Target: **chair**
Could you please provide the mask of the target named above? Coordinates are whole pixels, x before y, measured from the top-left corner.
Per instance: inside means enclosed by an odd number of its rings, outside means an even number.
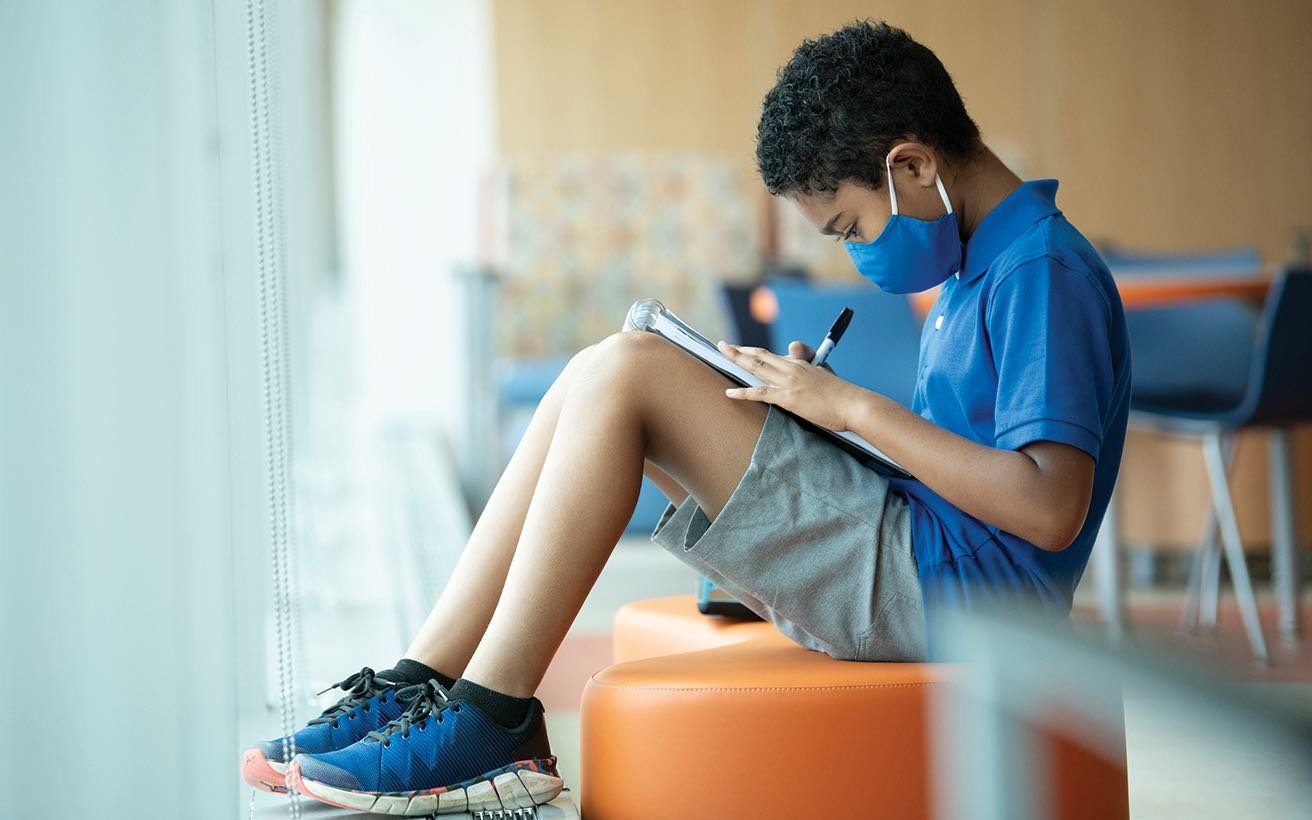
[[[771,336],[778,353],[785,356],[790,340],[801,340],[816,348],[844,306],[851,307],[854,313],[850,326],[827,361],[834,371],[847,381],[887,396],[909,408],[914,392],[919,351],[920,325],[906,296],[885,293],[868,283],[828,284],[789,280],[771,280],[765,284],[775,295],[779,311],[771,327]]]
[[[1215,591],[1219,573],[1218,528],[1247,636],[1256,659],[1266,663],[1269,659],[1227,480],[1237,430],[1267,427],[1272,467],[1273,563],[1282,632],[1291,638],[1297,635],[1299,578],[1289,427],[1312,420],[1312,379],[1309,368],[1312,353],[1312,271],[1284,271],[1270,290],[1263,312],[1248,382],[1242,395],[1231,406],[1221,406],[1209,397],[1132,397],[1130,424],[1164,433],[1202,438],[1212,502],[1203,545],[1191,570],[1185,621],[1190,626],[1208,605],[1215,619]]]
[[[1215,298],[1158,307],[1140,307],[1126,312],[1127,327],[1131,340],[1134,373],[1133,396],[1151,403],[1185,403],[1197,406],[1213,403],[1218,409],[1236,405],[1246,386],[1251,366],[1253,340],[1258,312],[1245,299]],[[1133,252],[1112,248],[1102,250],[1104,260],[1119,279],[1130,280],[1139,277],[1183,276],[1193,278],[1240,272],[1261,275],[1260,253],[1254,247],[1186,254]]]
[[[1237,405],[1248,382],[1258,310],[1246,300],[1226,297],[1159,307],[1139,308],[1126,311],[1126,324],[1131,343],[1133,367],[1132,399],[1154,405],[1175,404],[1221,409]],[[1114,536],[1119,508],[1119,493],[1114,492],[1104,517],[1093,556],[1104,619],[1117,629],[1124,617],[1119,547]]]
[[[1214,297],[1153,307],[1137,307],[1126,311],[1126,325],[1131,341],[1133,368],[1132,398],[1155,404],[1181,404],[1222,408],[1237,405],[1248,381],[1258,311],[1244,298]],[[1263,276],[1259,250],[1251,247],[1182,253],[1133,251],[1103,246],[1098,250],[1119,282],[1128,283],[1141,279]],[[1120,556],[1115,533],[1119,509],[1118,497],[1114,494],[1104,517],[1092,559],[1104,620],[1119,630],[1123,615]]]
[[[1245,300],[1234,298],[1215,298],[1170,306],[1131,309],[1126,312],[1126,322],[1131,344],[1133,367],[1132,398],[1150,405],[1172,404],[1223,409],[1236,406],[1243,395],[1251,372],[1254,339],[1260,311]]]

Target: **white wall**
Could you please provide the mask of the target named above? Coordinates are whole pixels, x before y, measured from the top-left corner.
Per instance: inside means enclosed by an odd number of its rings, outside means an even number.
[[[253,236],[250,124],[244,4],[195,0],[126,0],[112,4],[67,2],[0,4],[0,537],[0,650],[19,705],[0,710],[0,815],[7,817],[232,817],[238,813],[240,726],[265,715],[265,621],[269,613],[268,518]],[[460,373],[449,274],[452,262],[473,257],[477,171],[490,149],[485,5],[463,0],[449,3],[341,3],[338,23],[340,162],[344,264],[361,349],[357,364],[370,419],[418,418],[458,429]],[[334,263],[331,249],[297,226],[330,222],[330,208],[313,215],[315,163],[306,153],[304,99],[288,105],[289,253],[293,322],[304,311],[296,292]],[[313,52],[317,34],[300,29],[282,32],[283,51]],[[295,0],[280,9],[313,16],[326,6]],[[306,87],[291,74],[284,95]]]
[[[454,266],[476,258],[478,176],[493,150],[492,91],[488,0],[343,0],[335,24],[335,110],[342,260],[356,346],[355,375],[365,424],[381,424],[399,419],[433,424],[455,439],[463,411],[462,328],[451,273]]]
[[[0,342],[0,650],[11,688],[0,714],[0,814],[6,817],[233,817],[238,813],[238,717],[259,692],[264,557],[266,538],[257,359],[254,354],[243,17],[240,4],[213,6],[206,0],[5,3],[0,8]]]

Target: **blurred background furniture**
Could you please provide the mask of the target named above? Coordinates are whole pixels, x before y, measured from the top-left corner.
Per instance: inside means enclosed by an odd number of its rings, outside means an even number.
[[[1132,400],[1175,402],[1218,407],[1234,405],[1247,384],[1257,315],[1269,284],[1256,248],[1239,248],[1208,252],[1139,252],[1105,246],[1099,249],[1115,278],[1126,312],[1126,325],[1131,339],[1133,379]],[[1120,498],[1114,496],[1105,516],[1093,558],[1103,618],[1119,629],[1124,613],[1122,556],[1117,533]]]
[[[1191,572],[1185,622],[1194,623],[1202,611],[1214,624],[1218,567],[1216,535],[1219,528],[1224,553],[1254,656],[1265,662],[1268,657],[1228,482],[1235,432],[1247,428],[1266,428],[1270,450],[1273,533],[1273,576],[1279,604],[1279,624],[1283,636],[1292,640],[1298,636],[1300,571],[1295,529],[1295,500],[1288,428],[1312,419],[1312,271],[1285,271],[1278,277],[1266,301],[1247,385],[1238,396],[1199,394],[1153,394],[1132,398],[1132,423],[1170,434],[1201,437],[1203,444],[1211,493],[1211,510],[1200,555]]]
[[[581,709],[582,815],[593,820],[635,820],[656,817],[925,817],[934,816],[937,797],[956,776],[932,769],[936,753],[930,711],[936,692],[962,672],[954,664],[845,662],[799,646],[766,622],[742,622],[701,616],[691,595],[633,601],[615,613],[614,663],[592,675],[583,692]],[[1024,802],[1042,805],[1049,794],[1057,798],[1046,817],[1112,819],[1129,817],[1123,725],[1101,726],[1096,747],[1073,724],[1020,729],[1051,761]],[[1120,692],[1113,687],[1102,696],[1119,704]]]
[[[1126,310],[1126,322],[1132,345],[1133,396],[1142,401],[1188,402],[1197,406],[1226,407],[1235,405],[1245,389],[1251,367],[1253,340],[1260,308],[1245,298],[1216,296],[1172,305],[1137,307]]]

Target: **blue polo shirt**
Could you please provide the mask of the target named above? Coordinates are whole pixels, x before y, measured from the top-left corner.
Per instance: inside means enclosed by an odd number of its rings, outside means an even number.
[[[1084,570],[1118,471],[1125,434],[1130,392],[1130,357],[1123,308],[1109,270],[1091,244],[1065,218],[1055,204],[1056,179],[1025,182],[986,215],[965,245],[962,270],[944,283],[923,327],[912,410],[938,425],[984,445],[1013,451],[1038,440],[1058,441],[1089,453],[1096,462],[1090,509],[1077,539],[1063,551],[1051,553],[962,511],[918,481],[893,479],[893,489],[908,499],[912,521],[912,542],[924,599],[930,655],[934,654],[935,613],[945,607],[1023,600],[1062,618],[1069,614],[1073,592]]]

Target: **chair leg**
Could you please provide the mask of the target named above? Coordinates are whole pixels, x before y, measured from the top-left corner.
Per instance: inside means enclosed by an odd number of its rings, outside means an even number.
[[[1198,618],[1199,625],[1211,632],[1216,631],[1216,616],[1220,610],[1221,554],[1215,504],[1207,504],[1207,525],[1203,527],[1203,540],[1198,552],[1199,587]],[[1221,455],[1225,463],[1225,478],[1228,482],[1235,463],[1235,436],[1221,437]]]
[[[1219,526],[1214,509],[1209,503],[1208,520],[1208,528],[1204,538],[1200,554],[1200,570],[1202,574],[1202,583],[1199,618],[1201,627],[1213,632],[1217,626],[1219,606],[1219,587],[1221,560],[1221,552],[1219,540]]]
[[[1094,553],[1096,558],[1095,569],[1101,616],[1113,633],[1119,632],[1124,622],[1124,603],[1119,546],[1117,535],[1116,494],[1114,489],[1095,540]]]
[[[1213,503],[1220,526],[1225,554],[1245,629],[1255,658],[1262,663],[1268,663],[1269,657],[1261,626],[1255,597],[1247,569],[1240,535],[1228,485],[1228,475],[1221,434],[1208,434],[1204,440],[1204,450]]]
[[[1279,630],[1284,639],[1291,642],[1297,640],[1300,626],[1300,571],[1295,519],[1293,483],[1294,477],[1291,462],[1291,444],[1289,431],[1277,427],[1268,433],[1269,465],[1272,524],[1272,558],[1273,580],[1279,607]]]
[[[1186,601],[1180,622],[1181,629],[1192,633],[1202,623],[1215,628],[1216,578],[1213,569],[1218,557],[1217,526],[1215,512],[1209,502],[1203,539],[1190,565]],[[1210,623],[1204,615],[1212,612]]]

